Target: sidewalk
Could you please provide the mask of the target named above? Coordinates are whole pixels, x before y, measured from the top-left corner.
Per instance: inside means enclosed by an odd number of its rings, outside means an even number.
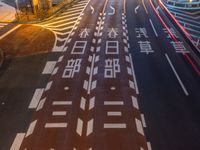
[[[15,8],[5,3],[0,0],[0,22],[11,22],[15,20],[15,16],[16,12]]]

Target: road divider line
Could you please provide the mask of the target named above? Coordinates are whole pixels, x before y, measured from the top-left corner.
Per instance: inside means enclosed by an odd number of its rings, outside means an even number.
[[[152,20],[150,19],[149,19],[151,26],[154,32],[156,37],[158,37],[158,35],[154,25],[153,24]]]
[[[178,74],[175,69],[168,55],[165,53],[165,56],[167,60],[175,75],[179,83],[185,94],[186,95],[188,96],[189,94],[186,89]]]
[[[72,105],[72,101],[53,101],[52,105]]]
[[[25,136],[25,133],[17,133],[17,134],[12,145],[11,146],[10,150],[19,150],[23,140]]]
[[[42,74],[51,74],[53,70],[54,69],[57,62],[55,61],[47,61],[47,62],[42,72]]]
[[[141,114],[141,118],[143,126],[144,127],[146,128],[147,127],[145,119],[144,114]]]
[[[43,88],[41,89],[36,89],[33,96],[28,108],[30,109],[34,109],[37,108],[39,102],[42,96],[44,89]]]
[[[90,119],[92,120],[88,121],[87,126],[87,131],[86,135],[89,136],[93,131],[93,127],[94,119]]]
[[[52,114],[52,116],[66,116],[67,112],[65,111],[53,111]]]
[[[136,126],[138,133],[139,133],[144,136],[144,132],[143,127],[141,121],[136,118],[135,117]]]
[[[131,54],[129,54],[130,61],[132,72],[134,82],[135,86],[136,94],[139,94],[139,90],[138,87],[135,73],[133,65],[133,62]]]

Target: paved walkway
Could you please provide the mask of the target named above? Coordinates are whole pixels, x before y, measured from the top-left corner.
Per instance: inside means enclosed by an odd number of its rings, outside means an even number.
[[[0,28],[4,25],[1,25],[2,22],[5,22],[3,23],[7,22],[11,22],[15,20],[15,15],[16,11],[15,8],[1,1],[0,2]]]

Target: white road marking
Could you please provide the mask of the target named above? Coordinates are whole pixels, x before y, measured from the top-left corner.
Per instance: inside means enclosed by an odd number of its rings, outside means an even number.
[[[19,150],[23,140],[25,136],[25,133],[17,133],[17,134],[12,145],[11,146],[10,150]]]
[[[117,111],[118,112],[109,111],[108,113],[107,111],[107,116],[121,116],[123,114],[121,112]]]
[[[87,43],[87,41],[76,41],[71,52],[71,54],[84,54]]]
[[[139,109],[139,107],[138,102],[136,97],[132,96],[131,95],[133,106],[134,107],[138,109]]]
[[[82,135],[83,125],[83,121],[82,120],[78,118],[78,120],[76,132],[81,136]]]
[[[145,119],[144,114],[141,114],[141,118],[143,126],[144,127],[146,128],[147,127]]]
[[[95,97],[94,97],[90,99],[89,104],[89,110],[93,109],[95,105]]]
[[[129,54],[130,62],[133,76],[133,78],[135,85],[136,94],[139,94],[139,91],[136,78],[134,69],[133,64],[133,62],[131,54]]]
[[[60,67],[55,67],[57,68],[54,68],[52,73],[51,74],[51,75],[55,75],[57,72],[59,68]]]
[[[72,105],[72,101],[53,101],[52,105]]]
[[[43,70],[42,74],[51,74],[56,64],[56,61],[48,61],[45,66]]]
[[[122,101],[104,101],[104,105],[124,105],[124,102]]]
[[[33,96],[28,108],[31,109],[35,109],[37,107],[40,100],[42,96],[44,89],[43,88],[41,89],[36,89]]]
[[[136,127],[138,132],[144,136],[144,133],[141,121],[136,118],[135,117]]]
[[[151,144],[152,143],[148,142],[147,143],[148,150],[152,150]]]
[[[46,86],[45,91],[49,90],[51,88],[53,81],[49,81]]]
[[[112,123],[108,124],[110,123],[105,123],[104,126],[104,128],[108,129],[108,128],[112,129],[110,128],[114,129],[121,128],[126,128],[126,124],[124,123],[119,124],[121,123],[117,124],[118,123]]]
[[[38,111],[42,109],[46,100],[46,98],[45,98],[43,99],[39,102],[37,109],[35,110]]]
[[[156,37],[158,37],[158,35],[154,25],[153,24],[152,20],[150,19],[149,18],[150,23]]]
[[[119,42],[117,41],[106,41],[106,54],[119,54]]]
[[[67,123],[46,123],[45,126],[45,128],[66,128],[67,127]]]
[[[135,12],[136,15],[140,6],[139,4],[134,10]]]
[[[33,133],[34,131],[35,125],[36,127],[37,120],[34,121],[30,123],[32,124],[30,124],[27,132],[25,136],[26,137],[27,137]]]
[[[52,114],[52,116],[66,116],[67,112],[65,111],[53,111]]]
[[[80,108],[83,110],[85,110],[86,104],[86,99],[82,97],[81,96]]]
[[[108,13],[108,15],[114,15],[115,13],[115,8],[112,6],[109,7],[113,10],[112,11],[111,13]]]
[[[135,89],[134,82],[130,80],[129,79],[129,84],[130,88]]]
[[[22,25],[17,25],[17,26],[7,32],[1,36],[0,35],[0,40],[1,40],[14,31],[20,27]]]
[[[172,69],[177,79],[185,94],[186,95],[188,96],[189,94],[186,89],[184,85],[176,71],[168,55],[165,53],[165,57],[166,57],[168,62],[170,65],[170,66]]]
[[[86,135],[89,136],[93,131],[93,125],[94,119],[90,119],[92,120],[88,121],[87,126],[87,131]]]

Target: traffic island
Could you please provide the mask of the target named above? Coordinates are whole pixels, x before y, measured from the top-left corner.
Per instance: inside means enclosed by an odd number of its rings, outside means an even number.
[[[26,56],[40,53],[44,53],[49,52],[53,49],[55,38],[54,34],[50,31],[44,28],[38,26],[28,25],[23,25],[20,27],[12,32],[0,41],[0,49],[4,50],[5,58],[10,58],[22,56]]]

